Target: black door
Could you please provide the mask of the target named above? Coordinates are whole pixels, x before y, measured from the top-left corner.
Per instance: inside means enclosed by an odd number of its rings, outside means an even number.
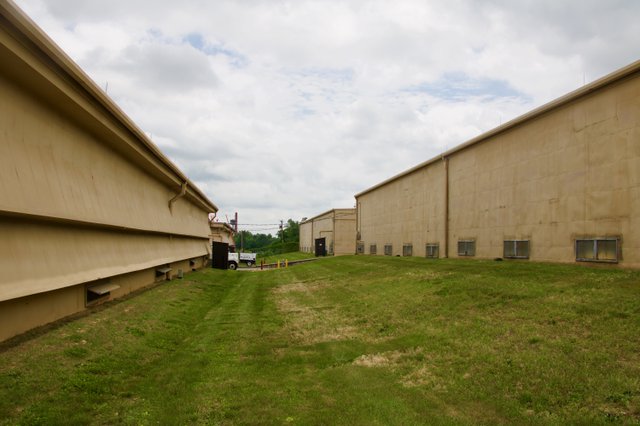
[[[315,255],[318,256],[326,256],[326,243],[325,238],[317,238],[319,239],[315,239]]]
[[[228,260],[229,246],[227,243],[217,242],[212,242],[212,267],[218,269],[228,269]]]

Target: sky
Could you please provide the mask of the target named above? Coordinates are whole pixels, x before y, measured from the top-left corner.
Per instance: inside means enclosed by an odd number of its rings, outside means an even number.
[[[280,220],[309,218],[333,208],[354,207],[355,194],[640,58],[640,0],[314,0],[109,0],[15,0],[17,4],[123,109],[166,155],[219,207],[218,219],[225,221],[238,211],[240,229],[273,234]]]

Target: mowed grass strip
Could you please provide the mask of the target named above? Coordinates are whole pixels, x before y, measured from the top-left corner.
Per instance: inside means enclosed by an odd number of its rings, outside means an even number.
[[[271,255],[264,257],[257,257],[257,265],[259,266],[262,259],[266,264],[275,263],[279,261],[284,264],[285,260],[290,262],[293,261],[315,258],[315,256],[313,253],[297,252],[290,252],[286,253]]]
[[[351,256],[322,260],[285,269],[251,273],[207,270],[165,284],[0,351],[0,424],[390,424],[640,424],[640,272],[626,270],[532,263]]]

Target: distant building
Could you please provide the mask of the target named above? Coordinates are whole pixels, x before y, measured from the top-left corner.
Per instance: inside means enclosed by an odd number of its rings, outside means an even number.
[[[640,267],[640,60],[611,74],[498,127],[434,158],[380,183],[356,195],[358,246],[364,254],[440,257],[514,258],[559,262],[601,262]]]
[[[314,253],[318,256],[327,255],[338,255],[355,254],[356,250],[356,210],[352,208],[347,209],[333,209],[319,215],[306,220],[300,223],[300,251]]]
[[[207,263],[210,247],[208,214],[218,209],[145,135],[83,71],[74,63],[25,15],[10,2],[0,2],[0,229],[0,341],[148,285],[201,267]]]
[[[222,242],[228,244],[231,246],[235,246],[234,235],[235,237],[235,232],[234,228],[230,225],[226,223],[218,222],[210,222],[210,242]]]

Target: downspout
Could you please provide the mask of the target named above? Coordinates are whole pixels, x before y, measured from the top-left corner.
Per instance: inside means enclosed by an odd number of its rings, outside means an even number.
[[[444,258],[448,258],[449,248],[449,158],[443,156],[442,159],[443,160],[445,173],[444,181]]]
[[[180,198],[184,197],[187,191],[187,182],[185,182],[181,184],[181,189],[179,194],[178,194],[169,201],[169,208],[172,214],[172,212],[173,204]]]

